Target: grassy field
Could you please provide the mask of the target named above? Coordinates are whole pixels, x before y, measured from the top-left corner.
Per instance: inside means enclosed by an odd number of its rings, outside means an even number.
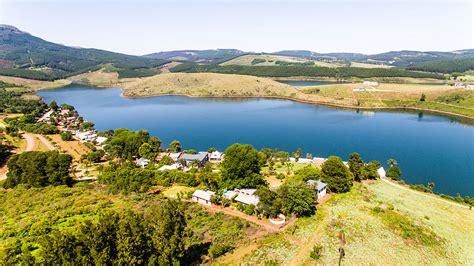
[[[196,188],[184,186],[175,185],[175,186],[170,187],[163,191],[162,194],[164,196],[168,198],[174,198],[174,199],[178,198],[178,194],[186,194],[190,192],[192,192],[197,189]]]
[[[256,242],[251,248],[247,245],[237,249],[234,253],[222,258],[225,262],[233,261],[232,256],[240,261],[234,261],[235,266],[239,263],[249,264],[271,262],[289,265],[337,264],[339,259],[338,249],[342,246],[345,252],[344,263],[352,265],[376,265],[457,264],[472,265],[474,258],[471,248],[474,244],[474,218],[473,211],[445,204],[429,197],[394,187],[380,181],[370,183],[356,184],[351,192],[334,196],[319,208],[315,216],[298,220],[295,226],[279,234],[270,236]],[[319,260],[310,259],[310,253],[316,245],[322,248]],[[215,264],[220,264],[219,259]]]
[[[77,161],[81,158],[82,155],[87,153],[91,150],[88,148],[79,141],[75,140],[71,141],[63,141],[58,133],[55,135],[51,135],[49,136],[54,144],[55,143],[59,146],[60,150],[65,152],[69,154]]]
[[[331,67],[338,67],[343,65],[336,63],[330,63],[321,61],[311,60],[303,58],[287,56],[275,55],[269,55],[263,54],[261,55],[243,55],[222,63],[221,65],[267,65],[265,66],[272,65],[277,65],[276,62],[279,61],[290,63],[299,63],[314,62],[314,66]],[[256,64],[251,62],[256,62],[253,60],[258,60],[263,61]]]
[[[0,76],[0,81],[2,81],[13,84],[17,85],[20,89],[27,89],[32,90],[43,89],[54,88],[64,86],[70,84],[70,81],[66,80],[57,80],[52,82],[50,81],[44,81],[29,79],[21,78],[6,76]]]

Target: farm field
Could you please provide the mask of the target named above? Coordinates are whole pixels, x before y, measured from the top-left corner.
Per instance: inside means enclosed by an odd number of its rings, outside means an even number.
[[[313,66],[330,67],[338,67],[343,65],[335,62],[330,63],[321,61],[307,59],[299,57],[284,56],[278,55],[260,54],[262,55],[246,55],[240,56],[225,62],[221,63],[221,65],[258,65],[265,66],[278,65],[277,62],[294,63],[303,63],[314,62]]]

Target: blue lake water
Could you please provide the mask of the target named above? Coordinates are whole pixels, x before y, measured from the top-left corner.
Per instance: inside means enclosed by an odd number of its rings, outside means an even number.
[[[297,81],[285,80],[281,80],[278,82],[283,83],[291,86],[295,86],[297,87],[302,86],[300,87],[309,86],[327,85],[346,84],[350,82],[344,82],[326,81],[317,81],[313,80],[303,81]]]
[[[207,150],[210,146],[222,150],[234,143],[249,143],[260,149],[266,147],[277,148],[291,152],[301,147],[304,153],[310,153],[321,158],[336,154],[346,160],[351,152],[359,152],[365,161],[376,159],[386,165],[387,159],[393,158],[398,161],[403,173],[402,178],[409,183],[424,183],[435,181],[435,192],[454,195],[459,194],[474,196],[474,127],[451,121],[449,118],[427,114],[386,112],[360,112],[274,99],[233,99],[193,98],[178,96],[167,96],[132,99],[121,97],[121,89],[103,89],[76,85],[72,85],[61,89],[38,91],[47,103],[54,99],[59,103],[67,103],[73,105],[84,118],[95,123],[98,130],[104,130],[125,127],[133,130],[146,129],[153,135],[158,136],[166,145],[174,139],[180,140],[184,148],[193,148],[199,150]]]

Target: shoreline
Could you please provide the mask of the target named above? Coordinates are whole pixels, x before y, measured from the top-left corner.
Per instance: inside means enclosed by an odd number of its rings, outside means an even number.
[[[474,116],[470,116],[451,112],[431,109],[417,107],[403,106],[396,106],[374,107],[366,107],[362,106],[346,105],[333,103],[320,101],[316,101],[293,98],[281,96],[250,96],[246,95],[242,96],[235,95],[231,96],[201,96],[175,93],[171,94],[145,95],[147,96],[132,96],[124,94],[125,90],[121,88],[122,91],[120,95],[125,98],[135,99],[142,98],[156,97],[165,96],[183,96],[193,98],[247,98],[252,99],[252,98],[275,99],[286,100],[303,103],[328,106],[341,108],[345,109],[362,110],[371,110],[375,111],[379,110],[406,111],[423,111],[446,117],[452,117],[468,119],[469,121],[474,122]]]

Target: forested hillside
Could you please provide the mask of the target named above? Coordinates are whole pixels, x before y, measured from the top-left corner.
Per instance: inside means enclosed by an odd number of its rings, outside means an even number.
[[[463,72],[471,70],[474,70],[474,58],[468,58],[466,59],[442,60],[422,63],[416,64],[407,68],[407,69],[411,70],[422,71],[432,72],[445,73],[459,72]]]
[[[316,77],[320,76],[341,78],[350,77],[366,78],[373,77],[402,77],[425,78],[434,78],[441,79],[444,77],[439,74],[417,72],[397,69],[375,68],[366,68],[344,67],[336,68],[305,66],[246,66],[230,65],[226,66],[210,65],[200,65],[193,63],[186,63],[177,66],[170,70],[173,72],[186,72],[190,73],[205,72],[248,75],[274,77],[306,76],[311,77],[311,76]]]
[[[140,69],[152,70],[147,72],[149,76],[158,73],[153,69],[165,63],[165,60],[147,58],[143,57],[126,55],[97,49],[75,48],[49,42],[21,31],[14,27],[5,25],[0,25],[0,74],[5,75],[44,80],[53,80],[68,77],[76,74],[98,69],[102,67],[106,64],[111,64],[115,67],[117,71],[125,71],[132,72],[129,76],[133,76],[134,71],[141,75]]]

